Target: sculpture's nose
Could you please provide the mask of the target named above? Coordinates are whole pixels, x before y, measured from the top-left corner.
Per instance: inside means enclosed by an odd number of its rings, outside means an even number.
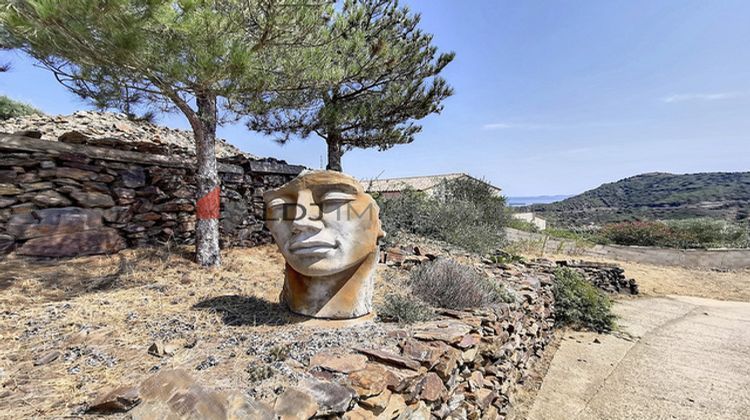
[[[312,193],[308,190],[304,190],[299,193],[295,207],[295,213],[292,225],[292,229],[295,233],[307,231],[317,231],[323,229],[323,224],[320,217],[321,215],[320,208],[314,203]]]

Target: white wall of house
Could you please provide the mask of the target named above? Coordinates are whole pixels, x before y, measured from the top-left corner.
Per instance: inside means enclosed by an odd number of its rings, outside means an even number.
[[[537,216],[532,212],[524,212],[522,213],[513,213],[512,216],[517,219],[525,221],[534,225],[540,230],[546,230],[546,220],[542,218]]]

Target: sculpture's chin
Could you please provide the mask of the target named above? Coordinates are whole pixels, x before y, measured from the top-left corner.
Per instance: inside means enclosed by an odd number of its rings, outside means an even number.
[[[292,268],[299,273],[305,276],[312,277],[322,277],[335,275],[348,270],[360,264],[368,255],[357,258],[345,258],[335,253],[334,254],[322,256],[305,256],[301,259],[299,255],[292,258],[287,258],[287,261]]]
[[[312,277],[322,277],[331,276],[346,270],[350,267],[342,267],[339,261],[328,261],[324,259],[308,265],[302,264],[298,265],[290,264],[294,270],[305,276]]]

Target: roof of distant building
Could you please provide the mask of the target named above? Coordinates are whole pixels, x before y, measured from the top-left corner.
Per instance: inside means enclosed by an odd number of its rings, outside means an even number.
[[[465,173],[451,173],[447,174],[426,176],[418,176],[397,178],[364,180],[361,181],[367,191],[372,192],[398,192],[407,189],[412,189],[418,191],[425,191],[438,186],[443,182],[466,177],[486,184],[500,192],[501,189],[490,184],[485,181],[475,178]]]

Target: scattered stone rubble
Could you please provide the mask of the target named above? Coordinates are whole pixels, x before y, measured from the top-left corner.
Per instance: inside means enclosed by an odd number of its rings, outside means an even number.
[[[523,378],[527,366],[541,354],[552,335],[553,307],[549,279],[540,280],[529,278],[518,283],[521,301],[486,310],[460,311],[443,310],[438,320],[389,333],[389,339],[396,345],[386,350],[365,347],[329,349],[314,355],[305,367],[306,373],[297,385],[285,388],[274,400],[257,401],[235,393],[217,392],[205,388],[195,382],[186,371],[162,371],[148,378],[138,387],[126,386],[104,391],[89,405],[88,411],[101,413],[130,411],[134,418],[162,418],[189,413],[212,417],[212,413],[227,413],[226,418],[242,418],[243,413],[254,412],[253,418],[304,419],[323,416],[352,419],[395,419],[431,418],[431,413],[439,418],[501,418],[507,413],[512,391]]]
[[[231,324],[222,341],[199,336],[199,345],[193,339],[201,332],[191,329],[184,335],[152,334],[152,341],[142,344],[141,355],[155,364],[154,368],[128,373],[110,387],[105,387],[70,407],[72,415],[117,413],[116,418],[178,418],[187,415],[203,418],[305,419],[312,418],[381,419],[505,418],[512,411],[514,392],[523,383],[554,335],[554,262],[538,260],[527,262],[494,263],[451,249],[450,256],[502,283],[515,298],[513,302],[486,308],[459,311],[438,309],[436,319],[424,323],[401,325],[371,320],[347,326],[305,325],[294,323],[249,331],[240,324]],[[92,358],[108,370],[106,348],[100,353],[85,352],[85,347],[57,343],[34,355],[33,363],[41,366],[74,366]],[[410,264],[380,264],[379,271],[407,275],[410,267],[420,264],[417,253],[426,259],[447,257],[443,249],[420,245],[399,247]],[[123,358],[117,362],[118,367],[129,363]],[[174,324],[171,320],[161,320],[165,326]]]
[[[335,338],[338,330],[332,329],[323,349],[311,340],[310,347],[319,349],[308,357],[303,353],[304,342],[289,350],[290,355],[283,364],[298,371],[293,381],[280,388],[278,393],[259,393],[252,399],[248,391],[241,401],[199,386],[171,385],[177,375],[180,382],[188,381],[182,373],[160,372],[143,382],[162,383],[158,388],[175,390],[154,399],[139,393],[140,405],[126,410],[138,419],[143,411],[156,418],[179,414],[182,407],[172,402],[182,400],[205,401],[194,405],[204,407],[219,403],[228,418],[238,418],[253,406],[256,418],[305,419],[315,417],[358,419],[502,418],[508,413],[514,388],[524,381],[527,370],[540,356],[552,337],[554,323],[553,276],[545,271],[533,271],[523,265],[479,264],[477,268],[502,281],[516,297],[515,302],[489,308],[463,311],[439,310],[437,319],[424,323],[400,327],[395,324],[365,323],[362,331],[376,332],[372,340],[359,339],[339,340]],[[274,338],[268,344],[248,338],[253,354],[268,353],[271,347],[278,347]],[[100,410],[102,402],[114,399],[106,389],[88,410]],[[126,402],[134,401],[132,389],[142,390],[142,386],[128,389]],[[358,328],[352,327],[339,331],[351,335]],[[388,326],[385,332],[378,324]]]
[[[174,129],[145,122],[129,120],[125,114],[117,113],[89,111],[80,111],[69,115],[32,115],[13,118],[0,122],[0,132],[39,138],[45,140],[77,143],[150,153],[157,152],[170,154],[195,154],[195,143],[191,131]],[[223,139],[217,139],[216,153],[218,158],[223,158],[243,155],[250,159],[256,157],[244,153]]]

